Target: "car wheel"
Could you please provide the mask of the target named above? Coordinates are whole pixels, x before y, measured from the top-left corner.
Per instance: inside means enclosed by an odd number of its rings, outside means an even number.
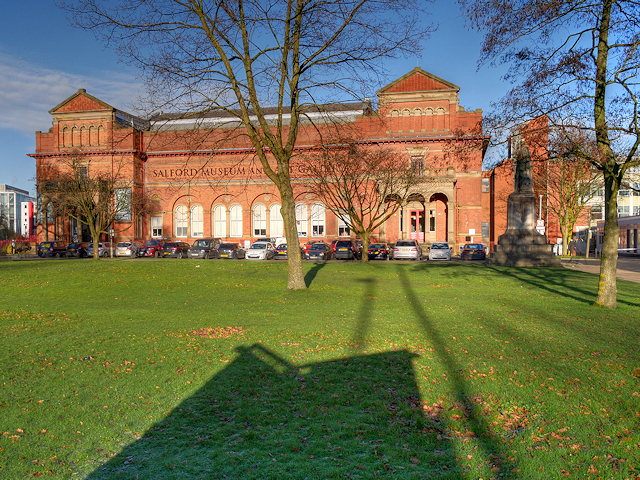
[[[61,256],[59,252],[56,252],[55,255],[56,258],[59,258]]]
[[[159,251],[156,250],[154,254],[154,258],[158,258],[159,256]]]
[[[177,259],[178,257],[178,259],[182,259],[183,257],[183,252],[181,251],[179,252],[178,253]]]
[[[205,261],[206,260],[210,259],[210,255],[209,252],[206,252],[204,256]]]

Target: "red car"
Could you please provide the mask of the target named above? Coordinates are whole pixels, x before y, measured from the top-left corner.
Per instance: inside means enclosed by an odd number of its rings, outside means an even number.
[[[160,257],[165,241],[164,239],[153,239],[151,240],[147,240],[140,248],[137,253],[137,257]]]

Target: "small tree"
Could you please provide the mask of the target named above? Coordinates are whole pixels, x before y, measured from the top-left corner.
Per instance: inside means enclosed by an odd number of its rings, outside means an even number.
[[[141,213],[142,199],[137,197],[129,186],[120,181],[120,168],[114,167],[114,171],[99,169],[95,172],[91,167],[91,160],[83,155],[76,152],[68,156],[65,162],[61,164],[40,166],[38,192],[54,204],[57,211],[63,211],[67,215],[88,226],[93,240],[93,259],[99,259],[99,243],[101,234],[108,234],[115,221],[119,220],[124,216],[133,216]],[[125,190],[130,193],[123,194]]]
[[[563,240],[562,247],[562,255],[568,255],[569,243],[575,225],[589,203],[602,185],[602,177],[597,170],[593,169],[589,158],[597,155],[597,148],[594,140],[584,131],[573,129],[564,129],[553,132],[549,146],[546,162],[539,161],[534,168],[533,182],[536,190],[547,195],[547,207],[558,219]],[[576,149],[576,145],[580,145],[581,149]],[[583,153],[588,151],[588,157]]]
[[[410,167],[408,159],[397,153],[384,150],[377,146],[362,146],[351,140],[346,140],[324,147],[322,154],[308,158],[306,162],[306,170],[311,178],[310,190],[317,195],[334,214],[342,219],[345,223],[363,242],[362,262],[369,262],[367,253],[371,234],[395,213],[406,200],[419,179],[419,171]]]

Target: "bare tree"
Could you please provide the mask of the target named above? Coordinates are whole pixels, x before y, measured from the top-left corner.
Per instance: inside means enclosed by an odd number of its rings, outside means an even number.
[[[499,2],[492,0],[458,0],[472,25],[486,32],[479,63],[508,63],[510,67],[505,79],[517,84],[497,105],[493,124],[495,130],[516,125],[528,119],[547,114],[553,126],[573,126],[593,132],[597,146],[597,154],[583,153],[592,165],[602,173],[605,187],[605,227],[599,285],[596,305],[615,308],[617,304],[616,266],[619,229],[617,222],[617,194],[626,170],[638,164],[636,153],[640,144],[640,126],[638,114],[638,76],[640,64],[640,4],[632,0],[519,0]],[[486,118],[485,126],[492,123],[492,118]],[[578,152],[582,145],[576,144]]]
[[[153,91],[162,93],[165,104],[182,111],[199,112],[222,111],[235,118],[250,142],[267,175],[279,190],[286,238],[289,245],[298,243],[294,197],[290,174],[290,163],[304,116],[304,106],[324,98],[350,96],[381,73],[379,59],[405,53],[414,56],[432,28],[420,17],[424,3],[418,0],[243,0],[237,2],[190,0],[120,0],[111,9],[100,0],[77,0],[63,3],[77,26],[91,29],[109,45],[115,46],[123,57],[141,68]],[[296,248],[289,255],[288,289],[305,289],[300,253]],[[275,106],[275,114],[269,119],[264,106]]]
[[[360,145],[352,140],[343,140],[324,147],[322,154],[309,157],[305,163],[305,169],[310,178],[310,191],[316,194],[334,214],[342,219],[345,223],[363,242],[362,262],[369,262],[367,253],[371,234],[396,212],[407,199],[413,188],[420,179],[420,171],[409,165],[409,159],[398,153],[384,150],[377,145]]]
[[[574,226],[602,185],[602,176],[598,171],[594,171],[589,160],[597,155],[597,147],[593,137],[581,130],[571,129],[563,129],[552,133],[546,160],[535,165],[533,170],[535,190],[546,193],[548,201],[547,209],[558,219],[563,240],[562,250],[564,255],[568,254],[569,239],[571,238]],[[585,151],[589,153],[588,157],[583,156]],[[581,145],[581,149],[575,149],[576,145]]]
[[[88,226],[93,240],[93,258],[99,260],[99,242],[102,234],[108,234],[118,221],[125,221],[130,224],[124,229],[131,228],[135,216],[141,214],[143,206],[146,202],[134,190],[131,185],[122,181],[121,168],[107,169],[91,169],[91,159],[75,151],[66,158],[65,162],[52,165],[40,164],[38,191],[42,197],[54,205],[54,209]]]

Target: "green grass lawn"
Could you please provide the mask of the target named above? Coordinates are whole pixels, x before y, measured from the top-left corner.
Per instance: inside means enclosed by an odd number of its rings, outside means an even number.
[[[484,478],[640,478],[640,285],[620,281],[617,311],[593,308],[598,277],[565,269],[490,268],[482,264],[438,263],[358,263],[306,264],[308,291],[286,292],[286,264],[270,262],[168,260],[160,261],[86,261],[54,259],[0,263],[0,478],[57,475],[63,478],[183,479],[188,478]]]

